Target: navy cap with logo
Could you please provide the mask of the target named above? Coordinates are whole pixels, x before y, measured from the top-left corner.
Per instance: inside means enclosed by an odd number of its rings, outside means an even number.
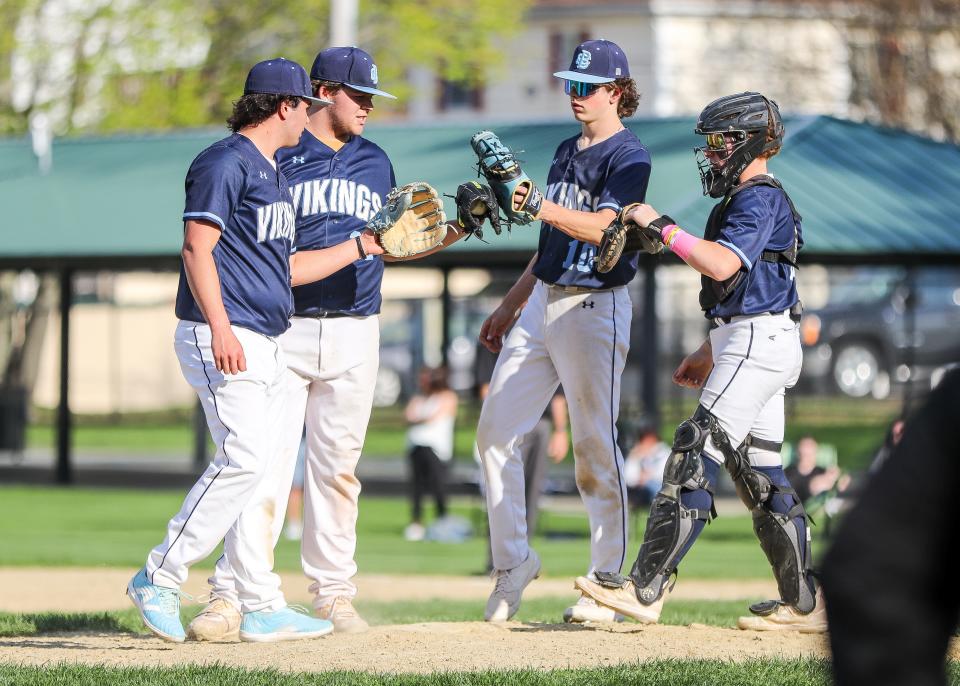
[[[568,71],[554,72],[555,77],[568,80],[594,84],[609,83],[617,79],[630,76],[628,64],[626,56],[620,47],[611,41],[601,39],[584,41],[576,49]]]
[[[316,56],[310,74],[311,79],[328,81],[341,84],[360,92],[396,99],[395,96],[377,88],[378,82],[377,68],[370,55],[362,49],[355,47],[333,47],[322,51]]]
[[[247,77],[244,88],[244,95],[253,94],[270,94],[299,97],[314,102],[322,104],[333,104],[328,100],[314,97],[310,81],[304,68],[296,62],[280,57],[257,63],[252,67]]]

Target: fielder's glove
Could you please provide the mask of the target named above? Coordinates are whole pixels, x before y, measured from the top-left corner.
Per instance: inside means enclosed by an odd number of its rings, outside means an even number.
[[[501,142],[497,135],[490,131],[480,131],[471,138],[471,146],[478,157],[478,170],[486,179],[491,187],[508,223],[529,224],[538,218],[544,198],[541,192],[533,182],[522,170],[514,153]],[[527,193],[519,207],[515,208],[513,200],[516,189],[522,186],[526,188]]]
[[[501,234],[500,211],[496,197],[490,187],[474,181],[470,181],[460,185],[457,190],[455,200],[457,211],[458,224],[463,232],[469,236],[475,235],[478,239],[482,239],[482,228],[484,220],[488,218],[496,236]]]
[[[630,211],[638,204],[634,203],[624,208],[605,230],[595,258],[596,271],[600,273],[607,273],[615,267],[624,252],[644,251],[652,255],[660,254],[664,248],[659,229],[652,224],[648,227],[641,227],[632,220],[627,219]],[[655,224],[663,219],[670,223],[676,223],[665,215],[653,223]]]
[[[382,207],[366,226],[377,236],[378,241],[388,255],[401,258],[413,256],[433,249],[441,243],[447,234],[446,220],[442,200],[435,189],[425,182],[415,182],[395,188],[389,192]]]

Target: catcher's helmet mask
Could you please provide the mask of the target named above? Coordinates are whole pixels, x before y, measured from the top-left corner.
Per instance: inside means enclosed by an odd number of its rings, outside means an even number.
[[[705,136],[712,133],[720,133],[734,137],[733,149],[721,158],[722,164],[711,162],[706,153],[718,151],[714,146],[694,147],[704,194],[716,198],[724,196],[737,182],[741,174],[751,162],[764,152],[779,148],[782,144],[784,129],[777,104],[759,93],[745,92],[720,98],[708,104],[700,114],[695,130],[696,134]]]

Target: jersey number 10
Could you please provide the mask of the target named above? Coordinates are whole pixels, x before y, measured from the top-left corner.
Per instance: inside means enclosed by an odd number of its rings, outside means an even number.
[[[591,244],[585,244],[578,240],[574,239],[569,242],[569,246],[567,254],[562,265],[565,270],[570,270],[575,268],[578,272],[588,273],[592,271],[593,259],[595,255],[596,247]]]

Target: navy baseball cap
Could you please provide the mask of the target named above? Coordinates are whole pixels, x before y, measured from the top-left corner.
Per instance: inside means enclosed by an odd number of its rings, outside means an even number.
[[[628,64],[626,56],[620,47],[611,41],[601,39],[584,41],[576,49],[568,71],[555,72],[554,76],[563,79],[588,83],[609,83],[617,79],[630,76]]]
[[[342,84],[356,91],[396,99],[395,96],[377,88],[378,82],[377,68],[371,56],[362,49],[355,47],[333,47],[322,51],[315,58],[310,74],[311,79],[328,81]]]
[[[328,100],[314,97],[310,81],[304,68],[299,63],[279,57],[273,59],[260,62],[252,67],[247,77],[244,88],[244,95],[258,93],[300,97],[310,101],[322,104],[333,104]]]

